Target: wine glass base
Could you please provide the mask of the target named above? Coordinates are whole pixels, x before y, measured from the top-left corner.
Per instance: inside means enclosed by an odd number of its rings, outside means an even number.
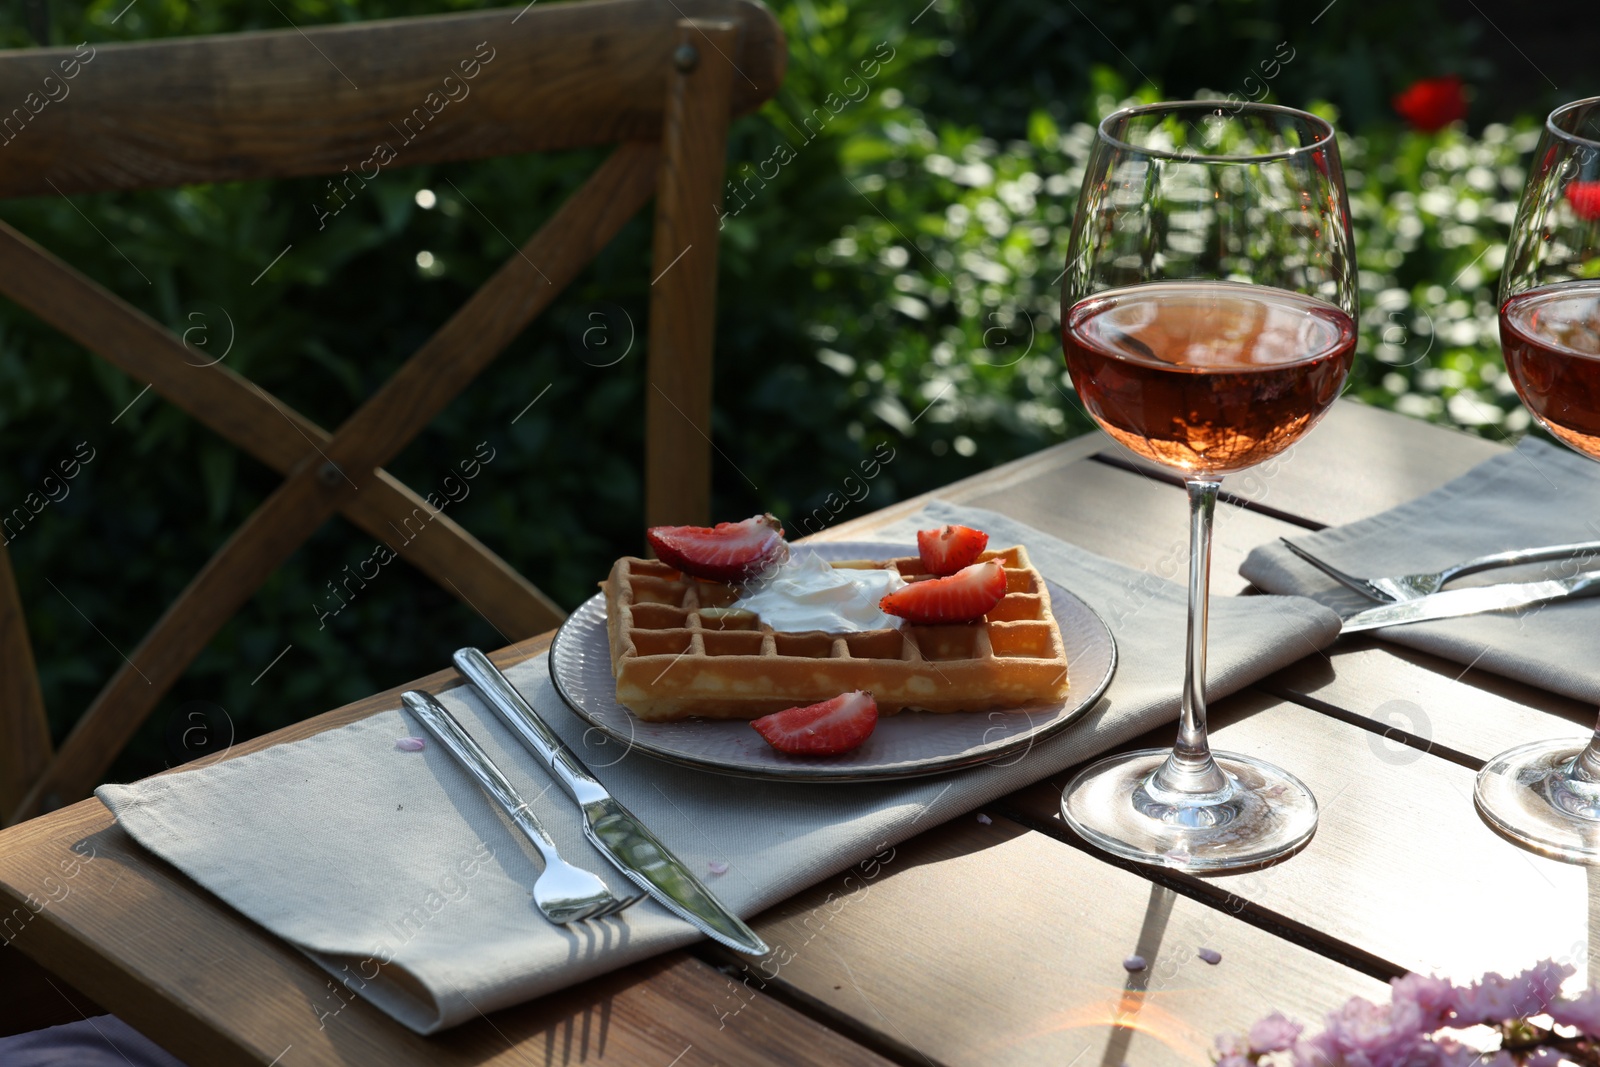
[[[1317,825],[1317,803],[1308,788],[1294,776],[1270,764],[1237,753],[1213,752],[1213,758],[1230,780],[1230,787],[1215,795],[1173,802],[1172,797],[1155,795],[1148,780],[1169,756],[1169,749],[1146,749],[1102,759],[1078,774],[1063,791],[1062,814],[1069,826],[1091,844],[1123,859],[1193,871],[1220,871],[1258,866],[1292,853],[1312,837]]]
[[[1600,784],[1568,780],[1570,763],[1584,748],[1583,740],[1568,738],[1529,743],[1507,750],[1494,757],[1477,775],[1474,797],[1481,817],[1497,831],[1528,850],[1573,863],[1600,864]]]

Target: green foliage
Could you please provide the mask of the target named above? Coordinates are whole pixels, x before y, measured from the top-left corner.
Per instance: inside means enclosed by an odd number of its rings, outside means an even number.
[[[861,392],[881,386],[925,402],[952,386],[927,414],[929,429],[950,427],[989,456],[1009,442],[1046,443],[1085,425],[1059,354],[1060,270],[1094,129],[1086,120],[1061,128],[1043,108],[1030,115],[1027,139],[1000,143],[971,128],[931,123],[928,116],[907,106],[886,120],[884,141],[894,149],[861,166],[855,184],[892,198],[888,217],[863,214],[820,257],[877,280],[859,348],[822,338],[847,356],[882,348],[912,355],[910,388],[896,384],[878,361],[822,356]],[[1387,129],[1341,140],[1360,265],[1362,332],[1348,396],[1499,439],[1528,429],[1529,421],[1504,372],[1497,339],[1495,288],[1538,125],[1526,120],[1516,127],[1491,125],[1477,138],[1455,129],[1433,136]],[[1102,71],[1101,113],[1153,96],[1126,97],[1114,76]]]
[[[1489,71],[1469,50],[1479,30],[1472,22],[1444,17],[1443,5],[1432,0],[1366,4],[1264,0],[1187,0],[1183,2],[1063,3],[1058,0],[963,0],[950,6],[949,77],[928,80],[913,101],[1000,138],[1023,136],[1026,117],[1036,108],[1045,108],[1059,121],[1071,122],[1092,108],[1094,96],[1085,72],[1102,65],[1130,84],[1159,85],[1172,100],[1214,95],[1260,100],[1264,91],[1296,106],[1318,99],[1332,101],[1358,129],[1389,117],[1389,98],[1418,78],[1454,73],[1479,82]],[[1426,48],[1406,47],[1425,26]]]
[[[1088,430],[1061,366],[1058,275],[1095,116],[1131,94],[1090,33],[1046,3],[881,6],[796,0],[779,8],[792,56],[779,99],[733,126],[721,258],[714,442],[717,516],[772,510],[804,533]],[[198,365],[218,358],[330,430],[355,409],[594,168],[599,152],[421,167],[398,160],[367,185],[336,195],[315,179],[10,202],[0,216],[181,335]],[[61,733],[200,565],[281,479],[135,382],[6,302],[0,313],[0,517],[54,492],[11,543],[54,724]],[[650,227],[647,215],[631,224],[589,271],[389,468],[417,491],[459,498],[446,511],[568,608],[585,599],[613,556],[642,547],[641,462]],[[1496,433],[1519,428],[1520,411],[1498,371],[1491,296],[1530,126],[1428,137],[1365,126],[1346,146],[1361,247],[1364,340],[1352,391],[1363,399]],[[167,735],[195,700],[222,706],[242,738],[434,670],[456,646],[504,643],[474,612],[397,562],[366,583],[351,580],[375,542],[336,519],[277,572],[188,672],[113,773],[131,777],[183,757]],[[55,41],[137,39],[478,8],[479,0],[225,0],[98,0],[56,11]],[[1224,26],[1269,50],[1306,16],[1280,4],[1196,3],[1186,30],[1157,26],[1131,58],[1157,79],[1229,92],[1258,61],[1249,47],[1218,48]],[[1370,118],[1382,110],[1329,83],[1335,37],[1312,34],[1272,88],[1309,84]],[[1413,74],[1411,49],[1373,45],[1374,83]],[[44,480],[83,442],[96,451],[63,494]],[[1090,9],[1112,34],[1138,34],[1140,7]],[[1372,41],[1392,14],[1344,4],[1327,18],[1366,20]],[[21,25],[0,20],[0,44],[27,45]],[[481,442],[494,458],[465,478]]]
[[[1526,175],[1526,162],[1538,138],[1538,124],[1526,120],[1515,127],[1491,125],[1477,139],[1453,130],[1431,137],[1382,131],[1349,140],[1347,168],[1356,179],[1351,193],[1362,274],[1363,339],[1349,393],[1367,402],[1501,439],[1528,429],[1530,421],[1505,372],[1499,348],[1496,291],[1512,222]]]

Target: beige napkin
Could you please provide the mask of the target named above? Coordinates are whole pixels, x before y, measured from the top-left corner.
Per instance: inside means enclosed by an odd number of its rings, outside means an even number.
[[[133,837],[245,915],[300,948],[333,974],[317,1013],[331,1026],[345,1002],[362,995],[411,1029],[427,1034],[697,940],[698,932],[650,901],[603,922],[556,928],[541,919],[530,897],[539,866],[473,783],[435,743],[419,753],[397,750],[395,739],[424,732],[398,708],[314,737],[204,768],[96,791]],[[1094,555],[994,513],[937,504],[873,539],[912,544],[916,529],[953,521],[984,528],[995,544],[1023,543],[1042,572],[1095,607],[1115,632],[1121,664],[1097,710],[1069,730],[1004,763],[936,777],[876,784],[824,785],[749,781],[695,771],[586,743],[584,725],[553,692],[544,655],[516,667],[509,677],[623,803],[640,816],[733,909],[746,918],[915,834],[1177,718],[1184,629],[1183,589]],[[1221,697],[1333,641],[1338,619],[1309,600],[1278,597],[1218,598],[1211,612],[1210,693]],[[441,698],[530,800],[568,858],[599,873],[619,891],[630,887],[584,839],[575,807],[468,688],[455,688]],[[785,948],[776,945],[772,966],[781,965]]]
[[[1495,552],[1546,545],[1600,541],[1600,463],[1533,438],[1525,438],[1516,449],[1492,458],[1436,490],[1363,521],[1291,537],[1296,544],[1343,571],[1365,578],[1437,572],[1452,564]],[[1600,598],[1581,598],[1518,610],[1394,627],[1373,632],[1380,638],[1593,703],[1600,702]],[[1345,615],[1377,604],[1339,585],[1275,541],[1252,550],[1240,572],[1263,591],[1312,597]],[[1600,568],[1600,555],[1554,563],[1488,571],[1454,581],[1449,588],[1570,575]]]

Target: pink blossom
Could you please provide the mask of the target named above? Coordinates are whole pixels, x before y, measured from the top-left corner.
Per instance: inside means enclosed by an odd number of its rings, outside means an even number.
[[[1391,1013],[1403,1017],[1415,1011],[1419,1031],[1432,1031],[1437,1029],[1449,1018],[1456,1006],[1456,988],[1443,978],[1412,973],[1391,981]]]
[[[420,737],[402,737],[395,740],[395,749],[408,752],[418,752],[423,750],[426,744],[425,739]]]
[[[1409,974],[1391,982],[1391,1004],[1379,1006],[1356,996],[1326,1016],[1324,1031],[1302,1038],[1302,1028],[1277,1012],[1253,1024],[1246,1039],[1235,1035],[1219,1035],[1216,1042],[1219,1067],[1260,1067],[1262,1057],[1288,1051],[1295,1067],[1556,1067],[1568,1061],[1555,1049],[1541,1048],[1485,1053],[1464,1045],[1442,1030],[1463,1028],[1480,1022],[1498,1024],[1548,1013],[1558,1025],[1576,1027],[1587,1036],[1600,1037],[1600,989],[1589,989],[1568,1000],[1558,999],[1561,984],[1575,972],[1571,966],[1546,960],[1513,977],[1490,972],[1468,986],[1455,986],[1440,977]]]
[[[1216,1036],[1214,1046],[1222,1059],[1243,1057],[1250,1051],[1247,1041],[1241,1036],[1229,1033],[1224,1033]]]
[[[1457,991],[1456,1013],[1465,1021],[1494,1023],[1539,1014],[1548,1008],[1557,995],[1562,981],[1574,972],[1572,967],[1546,960],[1519,974],[1509,978],[1495,972],[1486,973],[1478,982]]]
[[[1347,1062],[1337,1041],[1326,1031],[1310,1038],[1297,1041],[1292,1050],[1292,1060],[1294,1067],[1343,1067]]]
[[[1520,976],[1530,989],[1536,999],[1537,1006],[1523,1010],[1522,1015],[1534,1015],[1545,1011],[1559,996],[1562,984],[1575,973],[1575,968],[1567,964],[1560,964],[1548,959],[1535,964]]]
[[[1600,989],[1591,988],[1585,990],[1573,999],[1555,1001],[1549,1005],[1548,1012],[1557,1024],[1574,1027],[1587,1036],[1600,1038]]]
[[[1463,1021],[1496,1023],[1512,1018],[1516,1013],[1517,991],[1512,988],[1512,980],[1496,972],[1489,972],[1470,986],[1457,991],[1457,1012]]]
[[[1414,1008],[1395,1016],[1388,1007],[1381,1007],[1356,996],[1338,1010],[1327,1015],[1327,1030],[1308,1041],[1298,1041],[1293,1048],[1296,1067],[1408,1067],[1412,1064],[1426,1064],[1426,1045],[1420,1023],[1420,1015]]]
[[[1258,1054],[1288,1050],[1293,1046],[1303,1029],[1301,1024],[1291,1021],[1277,1011],[1251,1025],[1248,1036],[1251,1053]]]

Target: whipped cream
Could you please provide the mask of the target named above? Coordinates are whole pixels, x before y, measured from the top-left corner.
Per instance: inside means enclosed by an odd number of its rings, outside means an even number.
[[[834,568],[816,554],[800,553],[763,577],[755,580],[732,607],[754,613],[775,631],[794,632],[817,630],[828,632],[855,632],[897,628],[902,620],[882,612],[877,605],[882,597],[906,584],[896,568]]]

